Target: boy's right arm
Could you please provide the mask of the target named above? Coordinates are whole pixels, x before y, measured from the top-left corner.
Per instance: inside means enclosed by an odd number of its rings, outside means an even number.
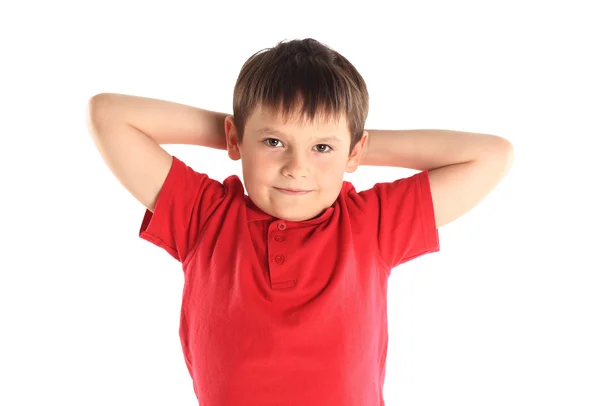
[[[135,198],[151,211],[155,209],[156,201],[173,162],[173,157],[159,144],[180,144],[201,145],[225,150],[224,119],[226,114],[196,108],[168,101],[118,94],[99,94],[89,100],[87,110],[87,126],[92,138],[104,161],[118,180]]]

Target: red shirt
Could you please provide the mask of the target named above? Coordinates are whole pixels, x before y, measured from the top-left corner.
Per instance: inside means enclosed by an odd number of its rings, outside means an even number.
[[[282,221],[261,211],[248,197],[238,176],[232,175],[221,183],[195,171],[174,156],[172,166],[159,195],[154,213],[146,210],[139,235],[165,250],[183,264],[184,282],[179,332],[186,363],[192,378],[195,393],[201,406],[384,406],[383,394],[388,337],[387,322],[387,282],[391,269],[402,263],[427,253],[440,251],[427,170],[390,183],[378,183],[368,190],[356,192],[352,184],[345,181],[338,199],[317,218],[299,222]]]

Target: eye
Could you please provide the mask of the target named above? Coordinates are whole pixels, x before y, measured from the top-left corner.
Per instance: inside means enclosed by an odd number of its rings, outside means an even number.
[[[322,147],[329,148],[329,150],[324,150],[326,151],[320,150],[319,152],[325,153],[329,153],[333,150],[332,149],[329,145],[323,144],[318,144],[317,147]]]
[[[268,138],[262,141],[265,143],[266,143],[266,145],[271,147],[275,147],[277,145],[272,145],[272,144],[268,142],[271,141],[275,141],[275,143],[280,142],[282,141],[272,138]]]

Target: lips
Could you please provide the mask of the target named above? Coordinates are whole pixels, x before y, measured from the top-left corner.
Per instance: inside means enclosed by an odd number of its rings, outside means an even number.
[[[292,195],[303,195],[308,193],[312,191],[308,190],[298,189],[292,189],[274,188],[276,189],[282,193]]]
[[[276,188],[278,189],[293,192],[308,192],[309,190],[298,189],[290,188]]]

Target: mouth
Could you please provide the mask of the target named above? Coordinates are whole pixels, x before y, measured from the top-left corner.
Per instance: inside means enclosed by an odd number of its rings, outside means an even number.
[[[276,189],[282,193],[292,195],[302,195],[307,194],[311,192],[310,190],[292,189],[284,189],[275,187],[275,189]]]

